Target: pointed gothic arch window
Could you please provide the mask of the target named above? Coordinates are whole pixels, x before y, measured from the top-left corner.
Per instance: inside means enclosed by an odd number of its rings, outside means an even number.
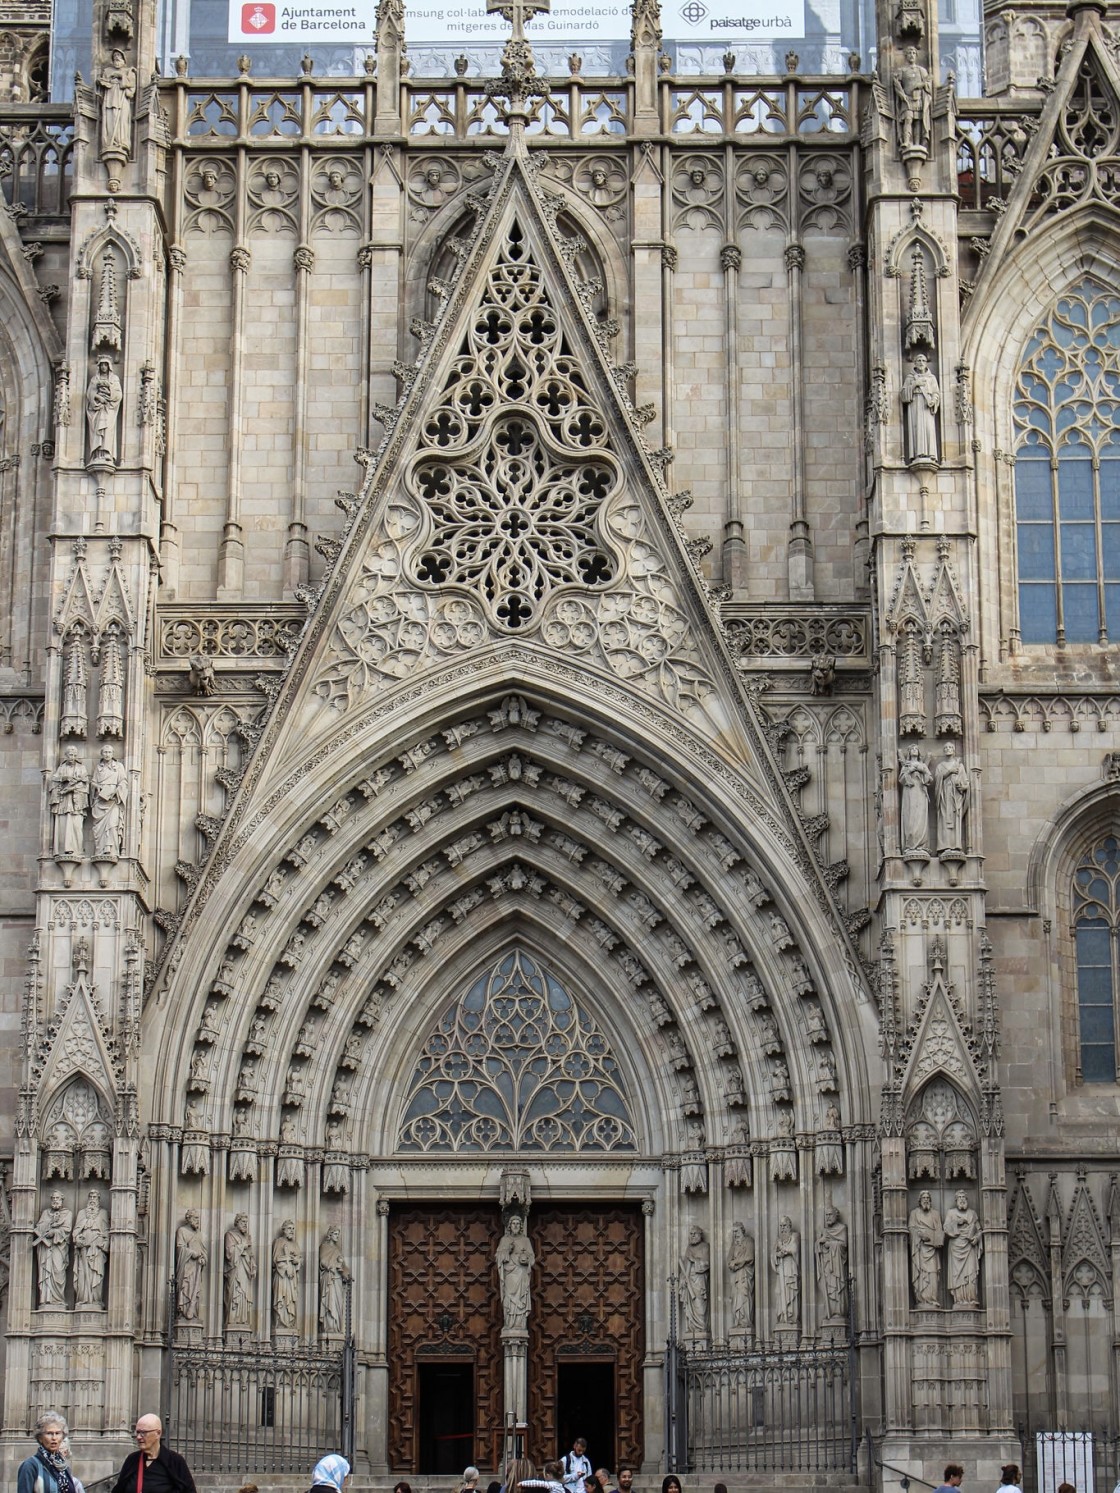
[[[1120,638],[1120,294],[1088,276],[1060,296],[1033,331],[1019,369],[1013,404],[1020,633],[1023,643],[1096,643]]]
[[[567,1152],[633,1152],[636,1148],[636,1134],[623,1076],[598,1025],[548,970],[522,949],[512,949],[447,1008],[425,1044],[408,1088],[398,1141],[401,1151],[476,1153],[480,1151]]]
[[[1078,1075],[1084,1083],[1114,1083],[1117,1077],[1117,997],[1120,986],[1118,963],[1118,933],[1120,929],[1120,841],[1110,833],[1091,846],[1077,864],[1073,878],[1073,924],[1077,977],[1078,1033]]]

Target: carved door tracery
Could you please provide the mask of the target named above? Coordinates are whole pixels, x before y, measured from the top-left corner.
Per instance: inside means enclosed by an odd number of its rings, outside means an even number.
[[[564,1361],[614,1361],[616,1465],[624,1461],[640,1466],[643,1444],[642,1368],[644,1357],[644,1222],[639,1206],[622,1204],[584,1205],[534,1205],[529,1217],[529,1232],[536,1256],[531,1285],[528,1403],[530,1456],[558,1456],[558,1365]]]
[[[493,1260],[501,1230],[498,1206],[444,1205],[395,1208],[390,1217],[388,1354],[391,1371],[388,1431],[388,1461],[393,1470],[417,1471],[418,1459],[420,1365],[429,1362],[469,1359],[474,1363],[475,1407],[475,1456],[482,1467],[493,1467],[502,1421],[502,1376],[501,1319]]]

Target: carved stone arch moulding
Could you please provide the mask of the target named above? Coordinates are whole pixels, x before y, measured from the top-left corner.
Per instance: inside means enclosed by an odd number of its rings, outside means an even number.
[[[262,877],[252,905],[239,921],[212,980],[192,1059],[187,1093],[233,1092],[242,1107],[267,1108],[267,1125],[275,1126],[278,1105],[299,1115],[309,1104],[302,1081],[313,1053],[334,1052],[343,1089],[353,1088],[367,1029],[438,943],[440,954],[475,909],[516,892],[570,923],[599,959],[606,956],[665,1035],[665,1055],[674,1066],[673,1030],[693,1029],[697,1053],[714,1052],[699,1088],[715,1108],[747,1102],[741,1070],[756,1047],[766,1050],[750,1084],[764,1102],[781,1102],[794,1077],[824,1105],[839,1079],[829,1026],[827,988],[817,989],[796,937],[759,873],[701,809],[640,757],[517,696],[508,696],[435,734],[403,745],[379,768],[367,762],[362,780],[332,801]],[[240,1069],[219,1079],[208,1029],[235,1019],[240,1010]],[[786,1031],[810,1027],[813,1058],[784,1055],[774,1012]],[[691,1037],[685,1042],[680,1103],[691,1104]],[[347,1020],[317,1014],[346,1004]],[[670,1004],[697,1011],[682,1024]],[[285,1071],[268,1073],[264,1048]]]

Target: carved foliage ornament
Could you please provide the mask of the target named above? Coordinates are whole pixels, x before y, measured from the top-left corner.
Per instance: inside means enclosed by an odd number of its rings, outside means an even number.
[[[544,282],[515,222],[505,238],[439,402],[424,419],[403,491],[387,512],[382,541],[366,555],[316,689],[342,709],[377,682],[410,676],[417,668],[512,634],[538,635],[551,650],[579,653],[680,709],[700,700],[712,687],[699,666],[686,615],[608,443],[607,422],[595,403],[554,313]]]
[[[591,1019],[547,971],[521,950],[513,950],[450,1007],[426,1043],[409,1088],[399,1140],[404,1151],[633,1151],[637,1145],[623,1078],[605,1040]]]

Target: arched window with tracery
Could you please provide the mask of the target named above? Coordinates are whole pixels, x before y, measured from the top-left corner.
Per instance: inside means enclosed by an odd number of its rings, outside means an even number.
[[[1096,842],[1077,863],[1073,878],[1073,925],[1077,973],[1079,1075],[1084,1083],[1113,1083],[1117,1076],[1117,1035],[1116,1004],[1119,985],[1117,964],[1120,921],[1120,841],[1111,834]]]
[[[1063,294],[1037,325],[1029,341],[1017,377],[1013,406],[1020,635],[1023,643],[1097,643],[1120,638],[1120,295],[1089,276]]]

